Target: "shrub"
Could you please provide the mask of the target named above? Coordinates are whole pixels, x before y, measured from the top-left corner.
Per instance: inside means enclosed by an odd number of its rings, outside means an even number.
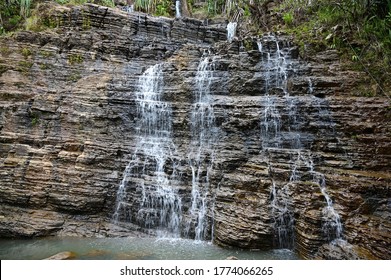
[[[289,26],[293,25],[294,19],[294,17],[292,13],[290,12],[288,12],[284,14],[283,17],[284,23]]]

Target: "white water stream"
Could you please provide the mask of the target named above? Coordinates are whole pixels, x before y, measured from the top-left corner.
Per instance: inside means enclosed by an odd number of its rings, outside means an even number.
[[[191,219],[188,223],[187,228],[189,232],[191,222],[195,225],[195,240],[205,240],[209,237],[213,221],[211,217],[213,216],[212,207],[213,202],[209,176],[213,166],[215,146],[217,139],[217,129],[215,125],[215,120],[213,106],[213,99],[210,93],[210,89],[213,78],[215,58],[208,55],[204,55],[199,63],[195,79],[196,84],[195,101],[192,106],[191,113],[191,132],[192,138],[188,158],[192,173],[192,196],[190,214]]]
[[[176,191],[173,185],[176,175],[175,161],[174,157],[176,149],[172,139],[172,114],[170,104],[162,100],[163,86],[163,64],[157,64],[148,68],[139,79],[136,100],[138,117],[136,126],[137,142],[136,149],[124,173],[123,179],[119,187],[117,194],[116,208],[114,218],[117,222],[122,221],[128,221],[136,223],[147,229],[157,229],[159,235],[164,236],[179,237],[182,214],[182,207],[181,198]],[[131,202],[129,189],[141,193],[141,201],[135,201]]]

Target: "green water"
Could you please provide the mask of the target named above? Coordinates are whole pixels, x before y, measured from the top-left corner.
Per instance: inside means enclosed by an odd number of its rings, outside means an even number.
[[[0,259],[4,260],[8,259],[15,260],[19,259],[28,260],[33,260],[44,259],[60,252],[69,251],[75,253],[77,259],[84,259],[125,260],[130,259],[141,260],[218,260],[233,256],[239,259],[251,260],[266,259],[270,260],[277,259],[298,259],[298,257],[294,252],[287,250],[253,251],[246,250],[221,248],[208,242],[196,242],[192,240],[182,239],[163,239],[141,238],[45,238],[41,239],[29,239],[25,240],[15,239],[4,239],[0,240]]]

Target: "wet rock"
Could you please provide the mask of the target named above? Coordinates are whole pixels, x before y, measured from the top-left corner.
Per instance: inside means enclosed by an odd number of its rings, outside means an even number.
[[[355,251],[354,247],[343,240],[336,240],[328,244],[326,244],[319,248],[318,252],[316,253],[315,258],[321,259],[336,260],[355,260],[360,259],[358,255]],[[368,259],[367,255],[365,259]]]
[[[76,257],[75,253],[68,251],[63,251],[65,252],[61,252],[47,258],[44,260],[67,260],[74,259]]]
[[[277,216],[272,205],[276,201],[272,190],[289,198],[285,209],[293,216],[294,247],[303,258],[354,258],[338,245],[332,245],[322,229],[325,223],[323,211],[327,201],[313,172],[323,173],[327,192],[343,224],[343,237],[361,258],[390,258],[391,203],[389,100],[379,97],[361,97],[359,90],[365,80],[365,73],[345,69],[339,60],[338,53],[332,50],[319,53],[302,62],[288,37],[266,35],[260,39],[264,51],[255,55],[253,50],[239,49],[239,42],[227,44],[225,27],[220,23],[211,26],[200,20],[156,18],[140,13],[127,13],[90,4],[79,7],[55,8],[51,10],[59,21],[59,27],[43,32],[19,32],[10,38],[0,38],[2,49],[0,64],[5,66],[0,74],[0,236],[14,237],[18,236],[29,237],[53,235],[68,236],[144,236],[148,232],[136,218],[143,192],[133,182],[129,183],[128,203],[132,205],[131,219],[113,224],[117,190],[123,178],[125,169],[135,152],[137,144],[137,97],[139,76],[150,66],[163,63],[163,99],[172,108],[172,130],[175,154],[163,171],[172,176],[174,162],[179,175],[174,185],[182,200],[182,210],[185,216],[191,208],[192,171],[188,159],[191,142],[191,111],[194,101],[195,78],[200,59],[206,52],[215,57],[213,76],[210,83],[217,138],[210,171],[201,173],[202,183],[209,182],[209,204],[207,237],[213,233],[214,242],[222,246],[267,249],[278,247]],[[284,67],[272,70],[278,54],[285,59]],[[150,170],[142,179],[144,183],[151,182],[155,174]],[[288,82],[285,89],[280,79],[286,74]],[[22,49],[29,49],[31,55],[23,57]],[[195,225],[192,220],[190,236],[194,236]]]

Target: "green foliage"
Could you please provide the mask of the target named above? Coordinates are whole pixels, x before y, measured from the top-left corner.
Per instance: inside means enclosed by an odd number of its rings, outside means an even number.
[[[32,0],[11,0],[7,1],[1,0],[0,3],[0,34],[4,34],[11,31],[18,29],[23,22],[30,14],[30,9],[32,5]]]
[[[7,71],[8,71],[8,67],[6,65],[0,64],[0,75]]]
[[[52,52],[44,50],[40,50],[39,53],[42,57],[47,58],[54,56],[54,54]]]
[[[288,12],[284,14],[283,17],[284,23],[289,26],[292,26],[294,21],[294,17],[292,13],[290,12]]]
[[[317,20],[320,24],[322,24],[330,26],[339,22],[343,21],[345,17],[345,14],[341,11],[335,8],[335,7],[330,6],[326,5],[328,6],[321,6],[315,13]]]
[[[26,59],[32,54],[31,50],[28,48],[24,47],[21,51],[21,53],[24,57]]]
[[[114,0],[75,0],[55,0],[58,4],[65,5],[67,4],[72,5],[82,5],[88,3],[93,3],[98,4],[104,6],[111,7],[115,7],[115,5]]]
[[[51,65],[47,63],[43,63],[39,65],[39,68],[42,70],[46,70],[51,68]]]
[[[244,16],[246,17],[250,17],[251,15],[250,9],[248,5],[244,6]]]
[[[70,3],[69,2],[69,0],[55,0],[57,3],[62,5]]]
[[[37,32],[58,27],[60,23],[61,18],[58,18],[53,15],[50,14],[50,11],[48,11],[43,14],[38,12],[39,11],[34,10],[29,18],[26,19],[24,26],[25,30],[27,30]]]
[[[29,31],[41,31],[41,29],[39,25],[39,18],[37,16],[33,15],[32,16],[26,19],[25,24],[25,29]]]
[[[59,18],[57,18],[51,15],[45,15],[45,16],[41,18],[42,23],[43,27],[43,29],[50,28],[55,28],[60,26],[60,23],[61,19]]]
[[[36,126],[39,122],[40,118],[40,114],[37,112],[29,111],[29,117],[31,120],[31,126]]]
[[[30,70],[33,64],[32,62],[28,61],[20,61],[18,64],[17,69],[18,71],[24,73],[22,74],[27,74]]]
[[[21,16],[25,18],[29,17],[31,7],[32,5],[32,0],[10,0],[6,1],[2,0],[0,4],[0,9],[2,17],[12,16],[16,14],[17,13]]]
[[[335,49],[348,61],[351,69],[366,71],[372,82],[385,94],[384,86],[391,87],[389,80],[391,69],[391,0],[341,0],[329,1],[323,0],[311,1],[312,5],[306,5],[308,1],[300,0],[285,0],[273,11],[283,15],[282,19],[287,27],[286,31],[294,35],[296,42],[300,47],[300,54],[304,56],[312,54],[307,52],[323,50],[327,48]],[[361,90],[359,96],[373,96],[375,91]]]
[[[82,28],[85,30],[87,30],[91,28],[91,20],[90,16],[89,16],[85,14],[83,14],[83,19]]]
[[[20,15],[14,15],[10,18],[9,19],[8,23],[14,26],[17,26],[20,22],[22,18]]]
[[[243,43],[243,45],[246,50],[246,51],[250,51],[253,50],[253,41],[251,40],[244,40]]]
[[[134,3],[134,5],[135,9],[143,12],[150,13],[154,12],[154,8],[153,10],[155,0],[135,0]]]
[[[115,7],[115,5],[114,0],[101,0],[102,5],[104,6],[111,7]]]
[[[233,11],[235,4],[235,2],[238,0],[208,0],[207,3],[207,12],[209,16],[214,16],[218,14],[222,14],[223,12],[227,15],[228,15]]]
[[[170,15],[169,10],[170,12],[170,7],[172,3],[172,1],[170,0],[160,0],[162,1],[157,1],[156,9],[155,14],[157,16],[168,16]]]
[[[69,55],[68,59],[68,63],[72,65],[77,64],[79,64],[83,62],[84,60],[83,56],[80,54],[72,54],[70,55]]]
[[[11,54],[12,51],[11,50],[8,46],[1,46],[0,49],[0,54],[5,57],[6,57],[10,54]]]
[[[81,5],[86,3],[90,1],[88,0],[54,0],[58,3],[62,5],[68,4],[73,5]]]
[[[33,0],[20,0],[20,14],[25,18],[27,18],[29,16],[30,12],[31,2]]]
[[[80,73],[79,72],[75,72],[71,74],[67,77],[67,81],[73,82],[77,82],[82,77]]]
[[[39,117],[38,116],[34,116],[31,121],[31,125],[34,126],[36,126],[39,122]]]

